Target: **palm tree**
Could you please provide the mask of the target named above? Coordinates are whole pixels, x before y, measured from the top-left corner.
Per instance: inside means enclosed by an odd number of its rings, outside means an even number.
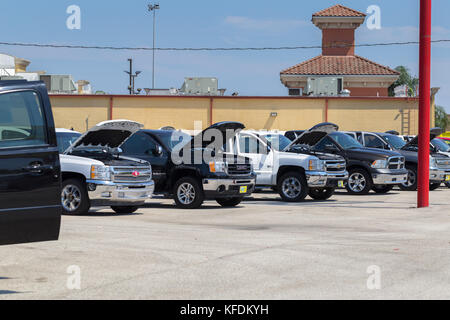
[[[417,90],[419,83],[419,79],[415,77],[410,74],[410,70],[407,67],[403,66],[399,66],[394,69],[400,73],[399,79],[393,84],[389,87],[389,94],[390,96],[394,96],[394,89],[398,86],[406,85],[408,88],[408,96],[416,96],[417,94]]]

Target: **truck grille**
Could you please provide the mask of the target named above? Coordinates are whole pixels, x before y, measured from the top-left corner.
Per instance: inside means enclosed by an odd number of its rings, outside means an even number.
[[[252,170],[251,164],[227,164],[227,173],[230,175],[247,175],[251,174]]]
[[[151,181],[152,177],[152,172],[150,167],[112,167],[112,178],[113,182],[122,183],[128,183],[147,182]]]
[[[405,158],[403,157],[390,157],[388,161],[388,168],[391,170],[397,170],[404,169],[405,167]]]
[[[342,160],[326,160],[325,163],[326,171],[329,172],[335,173],[338,172],[342,172],[346,170],[346,161]]]
[[[437,167],[441,169],[446,169],[446,170],[450,169],[450,158],[448,159],[438,159],[440,158],[436,159]]]

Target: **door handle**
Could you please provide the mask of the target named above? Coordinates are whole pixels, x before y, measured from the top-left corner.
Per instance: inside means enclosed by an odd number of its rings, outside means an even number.
[[[41,163],[33,163],[28,166],[24,168],[25,171],[36,174],[41,174],[48,170],[53,170],[53,166],[51,165],[44,165]]]

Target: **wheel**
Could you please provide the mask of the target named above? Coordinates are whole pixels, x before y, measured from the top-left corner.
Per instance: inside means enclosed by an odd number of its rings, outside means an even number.
[[[203,190],[199,182],[196,178],[192,177],[183,177],[176,182],[174,186],[174,192],[173,190],[174,198],[176,204],[179,208],[188,209],[195,209],[201,207],[204,200],[204,195]]]
[[[334,194],[335,190],[334,188],[313,188],[309,190],[309,196],[314,199],[317,200],[326,200],[328,199]]]
[[[449,188],[450,188],[450,182],[448,181],[446,182],[445,183],[446,187]]]
[[[140,208],[137,206],[111,206],[111,209],[118,214],[130,214],[135,212]]]
[[[238,205],[242,202],[243,198],[241,197],[235,197],[231,198],[222,198],[216,199],[217,203],[224,207],[234,207]]]
[[[366,170],[359,168],[351,169],[349,173],[349,177],[346,188],[349,193],[355,195],[368,195],[373,186],[373,183],[370,175]]]
[[[404,191],[416,191],[417,189],[417,167],[407,165],[406,168],[408,171],[408,177],[406,182],[399,185],[400,189]]]
[[[299,202],[303,201],[306,197],[308,193],[308,186],[304,175],[299,172],[288,172],[281,177],[278,182],[277,188],[280,195],[283,201],[290,202]]]
[[[378,194],[385,194],[393,190],[394,186],[395,185],[377,185],[372,188],[372,190]]]
[[[430,186],[430,190],[433,191],[437,190],[441,185],[441,183],[431,183]]]
[[[68,179],[63,181],[62,185],[61,198],[61,202],[63,210],[63,214],[68,215],[80,215],[88,213],[90,208],[90,202],[88,194],[86,188],[85,183],[77,179]]]

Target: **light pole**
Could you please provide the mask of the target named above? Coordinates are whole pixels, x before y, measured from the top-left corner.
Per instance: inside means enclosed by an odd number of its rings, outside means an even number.
[[[128,59],[130,65],[129,67],[129,71],[123,71],[129,75],[129,87],[128,85],[129,94],[132,95],[139,94],[141,91],[141,89],[138,89],[136,93],[135,88],[135,78],[142,72],[140,71],[135,71],[137,72],[133,73],[133,61],[130,57],[130,59]]]
[[[153,52],[152,67],[152,89],[156,88],[155,87],[155,40],[156,20],[156,10],[160,9],[160,5],[158,4],[149,4],[148,7],[149,12],[152,12],[153,14],[153,47],[152,54]]]

